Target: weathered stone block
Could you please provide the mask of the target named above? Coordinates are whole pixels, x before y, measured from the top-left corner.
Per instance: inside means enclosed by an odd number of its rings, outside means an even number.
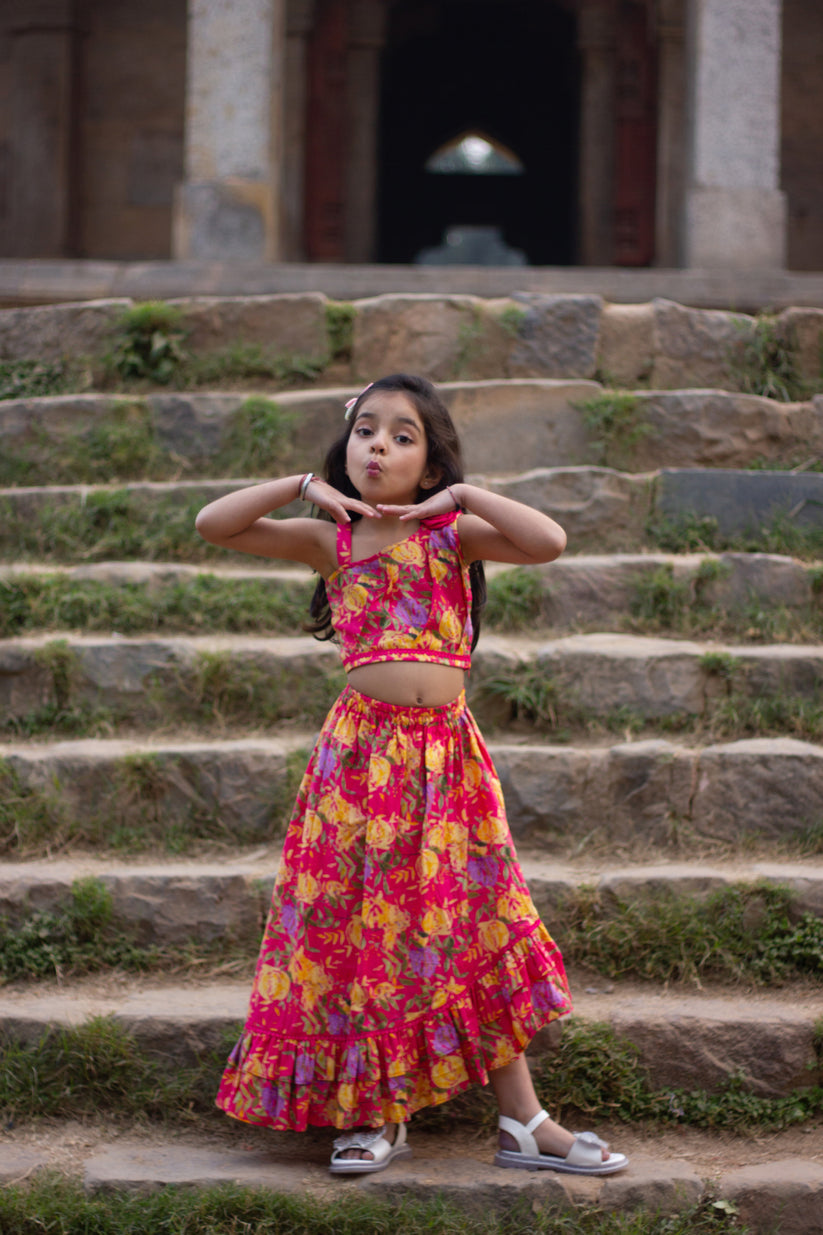
[[[746,740],[707,747],[700,753],[691,814],[692,825],[699,834],[738,842],[744,836],[786,837],[820,820],[823,750],[812,744],[788,738]]]
[[[598,1202],[599,1208],[603,1210],[630,1212],[640,1209],[646,1209],[660,1215],[675,1215],[698,1204],[702,1197],[704,1189],[703,1181],[686,1162],[669,1161],[663,1162],[631,1155],[630,1170],[604,1178]]]
[[[328,355],[328,340],[325,315],[327,300],[324,294],[318,293],[220,297],[202,297],[169,301],[180,309],[186,336],[186,347],[196,353],[210,352],[239,341],[285,355],[297,355],[322,359]]]
[[[754,1092],[771,1097],[816,1084],[819,1073],[814,1046],[814,1017],[796,1012],[775,1001],[771,1006],[755,1005],[743,998],[732,1001],[705,999],[695,1008],[691,1003],[663,1000],[657,1012],[646,999],[636,1009],[630,1000],[614,1009],[611,1022],[618,1035],[627,1037],[639,1051],[654,1088],[714,1090],[723,1086],[733,1074],[741,1071]]]
[[[805,308],[788,308],[779,315],[776,322],[776,333],[788,346],[797,375],[800,379],[818,383],[823,377],[823,309]]]
[[[600,325],[597,355],[597,369],[602,381],[608,384],[631,389],[647,383],[654,364],[654,326],[655,310],[651,303],[639,304],[604,304]]]
[[[588,752],[553,747],[508,745],[495,747],[495,764],[503,787],[509,822],[515,837],[540,836],[541,847],[553,840],[561,843],[577,830],[584,811],[585,790],[590,760]]]
[[[573,462],[586,458],[587,436],[580,414],[572,405],[598,392],[596,383],[540,380],[517,380],[507,382],[496,381],[448,383],[442,387],[444,399],[453,417],[463,445],[466,468],[471,471],[497,470],[518,473],[527,464],[531,467],[549,467],[559,462]]]
[[[13,1185],[23,1182],[50,1165],[48,1154],[28,1149],[19,1148],[10,1143],[0,1143],[0,1185]]]
[[[694,752],[662,740],[652,739],[615,745],[594,757],[587,789],[585,817],[590,822],[601,820],[598,835],[603,841],[631,843],[641,841],[665,845],[669,838],[673,819],[688,817],[694,770]]]
[[[654,320],[653,333],[653,347],[654,359],[650,377],[651,388],[676,389],[692,387],[736,389],[746,343],[754,337],[754,318],[717,310],[692,309],[663,299],[655,299],[653,303]]]
[[[568,533],[570,550],[602,552],[624,549],[643,543],[651,499],[651,477],[644,475],[628,476],[606,468],[583,467],[528,470],[511,479],[477,476],[469,477],[473,482],[532,506],[554,517]]]
[[[511,345],[511,336],[487,310],[484,302],[476,296],[384,295],[356,302],[352,356],[352,369],[364,382],[395,371],[420,374],[436,382],[465,378],[490,378],[506,371],[506,357]]]
[[[517,292],[511,299],[525,307],[527,312],[519,327],[517,340],[511,351],[509,370],[511,376],[534,376],[564,378],[593,378],[597,368],[597,351],[603,303],[600,297],[583,295],[546,295],[538,293]]]
[[[670,394],[662,392],[639,393],[636,417],[641,430],[634,444],[625,451],[633,470],[651,470],[656,467],[683,468],[717,467],[744,468],[755,462],[795,463],[799,455],[809,457],[823,451],[823,413],[816,412],[812,404],[783,404],[757,396],[713,390],[679,391]]]
[[[780,1235],[821,1235],[823,1231],[823,1165],[815,1161],[792,1158],[771,1162],[761,1163],[726,1173],[721,1179],[718,1191],[720,1198],[735,1204],[738,1222],[756,1235],[770,1235],[779,1229]]]
[[[133,304],[129,299],[109,299],[88,302],[40,306],[31,308],[0,310],[0,358],[7,360],[34,359],[53,361],[63,358],[102,354],[109,348],[116,325],[125,310]]]
[[[707,604],[729,609],[741,608],[753,599],[767,605],[775,604],[775,599],[787,607],[799,607],[809,604],[813,597],[809,571],[803,564],[789,557],[758,553],[726,553],[718,555],[720,574],[715,578],[700,584],[700,599]]]
[[[703,675],[698,663],[700,646],[690,642],[597,633],[590,635],[573,636],[543,645],[537,655],[537,663],[556,678],[580,705],[598,715],[603,715],[624,707],[637,714],[655,717],[683,711],[698,715],[704,708]]]
[[[751,531],[770,524],[780,516],[800,526],[820,526],[823,522],[823,474],[757,471],[703,470],[694,468],[686,470],[662,469],[656,484],[655,509],[657,515],[676,521],[696,516],[715,519],[721,533],[728,534]]]

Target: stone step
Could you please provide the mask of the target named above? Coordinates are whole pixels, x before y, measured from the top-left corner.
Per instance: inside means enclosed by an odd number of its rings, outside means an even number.
[[[72,635],[59,639],[41,636],[0,640],[0,713],[12,722],[43,708],[105,709],[106,723],[123,725],[220,724],[229,716],[249,725],[303,720],[304,727],[321,720],[342,679],[336,646],[307,637],[210,636],[138,637]],[[818,704],[823,680],[823,645],[736,645],[607,633],[567,636],[548,641],[487,634],[474,654],[469,693],[480,716],[504,725],[511,711],[512,692],[528,671],[533,689],[543,682],[546,703],[562,714],[607,718],[623,710],[648,722],[674,716],[701,717],[733,691],[738,699],[797,696]]]
[[[279,857],[279,847],[275,844],[248,856],[216,860],[151,862],[106,860],[85,855],[44,861],[0,863],[0,916],[12,929],[33,912],[55,912],[69,901],[73,882],[90,877],[99,880],[111,893],[114,914],[119,927],[141,946],[171,946],[190,938],[206,945],[229,939],[239,942],[256,941],[266,918]],[[683,862],[620,867],[591,861],[563,862],[521,855],[521,862],[534,902],[544,920],[562,934],[563,903],[580,887],[595,888],[604,904],[639,904],[675,898],[702,899],[725,888],[762,882],[787,888],[792,894],[793,914],[823,917],[823,863],[738,860],[712,865]]]
[[[823,1202],[823,1160],[796,1132],[769,1135],[768,1142],[709,1133],[640,1131],[620,1127],[614,1129],[614,1147],[630,1155],[628,1169],[601,1179],[542,1172],[502,1170],[492,1165],[496,1138],[473,1133],[473,1141],[453,1136],[446,1147],[443,1136],[412,1129],[413,1155],[394,1162],[387,1171],[348,1180],[344,1188],[398,1206],[397,1221],[402,1224],[402,1203],[442,1201],[476,1218],[510,1220],[513,1209],[524,1207],[541,1216],[558,1210],[567,1222],[592,1209],[646,1226],[652,1218],[685,1216],[698,1210],[721,1214],[720,1203],[750,1235],[820,1235],[819,1213]],[[44,1170],[69,1171],[89,1194],[119,1192],[130,1195],[175,1187],[196,1191],[226,1185],[313,1197],[332,1207],[341,1194],[341,1182],[328,1174],[331,1132],[322,1128],[297,1137],[256,1134],[246,1126],[226,1127],[217,1135],[186,1131],[160,1132],[128,1127],[72,1124],[65,1134],[59,1126],[31,1136],[15,1128],[13,1141],[0,1141],[0,1182],[14,1185]]]
[[[194,532],[194,518],[202,505],[255,480],[247,478],[217,480],[131,483],[120,486],[40,486],[0,489],[0,561],[48,560],[89,562],[149,557],[153,560],[212,561],[249,565],[249,557],[207,545]],[[654,475],[634,476],[598,466],[539,470],[495,481],[476,476],[471,480],[553,514],[563,525],[575,550],[606,552],[645,547],[655,481]],[[295,503],[282,509],[283,515],[306,514],[304,505]]]
[[[526,458],[534,468],[600,463],[638,473],[660,468],[799,465],[817,462],[823,454],[823,395],[806,402],[788,404],[753,395],[706,389],[614,393],[589,380],[511,379],[443,383],[441,388],[462,439],[467,470],[474,472],[517,472]],[[122,479],[164,480],[177,475],[204,478],[225,476],[238,454],[237,434],[247,437],[253,430],[242,413],[247,392],[161,392],[124,400],[122,396],[92,393],[0,401],[1,475],[14,485]],[[358,386],[278,393],[273,400],[282,417],[271,464],[283,472],[319,467],[318,443],[330,443],[342,429],[342,407]],[[127,455],[121,442],[130,433],[134,441]]]
[[[717,1091],[734,1075],[742,1074],[752,1091],[768,1098],[821,1084],[821,1065],[816,1048],[816,1023],[823,1012],[823,994],[785,991],[771,994],[735,994],[647,989],[619,984],[606,995],[595,988],[574,990],[575,1020],[608,1024],[618,1036],[633,1044],[654,1088]],[[112,1016],[137,1038],[141,1053],[169,1068],[192,1067],[206,1051],[217,1050],[246,1015],[250,980],[177,986],[133,980],[127,992],[106,990],[100,983],[74,983],[71,988],[31,991],[20,988],[0,990],[0,1036],[7,1041],[36,1042],[50,1026],[77,1026],[93,1016]]]
[[[503,734],[489,745],[504,788],[509,822],[517,842],[541,853],[568,857],[605,852],[620,864],[644,854],[710,853],[724,847],[743,852],[804,841],[820,824],[823,747],[789,738],[750,739],[701,747],[657,739],[604,745],[554,745],[508,740]],[[190,847],[268,843],[282,833],[313,736],[300,731],[288,737],[211,741],[94,739],[0,746],[0,790],[8,803],[16,801],[16,827],[3,840],[7,852],[53,852],[69,845],[153,849],[173,839]]]
[[[353,377],[367,381],[400,370],[423,373],[437,382],[495,377],[591,378],[600,372],[621,385],[635,386],[640,379],[655,388],[718,386],[744,390],[763,376],[749,355],[762,330],[753,317],[721,310],[692,309],[664,299],[633,305],[608,304],[598,295],[557,295],[517,291],[494,300],[459,294],[384,294],[353,302],[345,323],[320,293],[190,298],[170,302],[179,308],[187,349],[200,357],[237,343],[256,344],[279,356],[296,356],[320,370],[342,352],[348,357]],[[100,358],[112,348],[120,317],[131,304],[128,298],[0,310],[0,360],[59,360],[65,356]],[[773,333],[792,359],[798,378],[819,382],[823,310],[791,308],[774,319]]]
[[[514,476],[469,476],[473,483],[521,501],[556,518],[567,531],[571,552],[600,554],[650,549],[685,528],[704,545],[765,529],[782,520],[790,532],[793,528],[817,530],[823,521],[823,474],[691,469],[632,474],[604,467],[540,468]],[[122,559],[247,562],[249,558],[207,545],[193,531],[194,518],[202,505],[255,480],[238,478],[208,481],[145,482],[112,486],[38,486],[0,489],[0,561],[15,562],[53,560],[95,562]],[[306,512],[295,502],[281,510],[283,517]]]
[[[739,615],[755,604],[761,608],[809,609],[819,595],[819,569],[784,555],[759,553],[673,554],[647,552],[642,554],[580,555],[567,554],[550,564],[527,570],[539,582],[540,614],[529,617],[528,631],[611,626],[635,611],[653,581],[668,575],[684,606],[699,606]],[[75,586],[104,584],[112,588],[142,586],[158,599],[165,590],[189,586],[206,573],[205,567],[174,563],[138,562],[107,562],[76,566],[41,563],[0,564],[0,582],[23,585],[29,580],[43,582],[56,576]],[[308,568],[286,568],[280,562],[248,558],[249,566],[226,566],[219,560],[208,567],[208,577],[229,584],[235,581],[253,580],[270,588],[273,597],[291,593],[314,578]],[[493,591],[514,574],[521,574],[528,568],[488,563],[485,572]]]

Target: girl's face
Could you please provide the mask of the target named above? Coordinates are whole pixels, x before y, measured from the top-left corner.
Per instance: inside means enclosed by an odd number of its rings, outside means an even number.
[[[377,390],[361,403],[348,441],[346,453],[346,472],[363,499],[372,504],[382,503],[401,505],[415,502],[420,488],[427,488],[436,483],[438,476],[430,474],[428,466],[428,444],[422,420],[410,398],[401,391],[385,391]]]

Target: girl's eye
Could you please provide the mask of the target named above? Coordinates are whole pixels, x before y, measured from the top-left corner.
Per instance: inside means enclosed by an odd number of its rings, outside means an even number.
[[[363,425],[363,426],[358,427],[355,431],[358,435],[363,436],[368,436],[372,433],[368,426]]]
[[[406,434],[399,434],[395,437],[397,441],[403,443],[403,444],[410,443],[412,440],[410,436]]]

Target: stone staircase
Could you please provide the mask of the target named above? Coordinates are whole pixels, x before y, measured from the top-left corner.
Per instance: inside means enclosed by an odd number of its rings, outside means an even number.
[[[341,679],[334,650],[299,633],[309,573],[215,550],[196,539],[192,516],[204,501],[256,477],[317,466],[349,396],[375,375],[405,368],[441,382],[462,435],[471,479],[551,512],[569,531],[569,552],[557,563],[531,571],[490,568],[490,607],[470,679],[470,696],[503,780],[510,820],[537,906],[562,946],[569,907],[586,898],[605,907],[703,902],[715,892],[758,884],[788,888],[791,921],[823,918],[823,478],[822,309],[789,309],[769,320],[672,304],[612,305],[592,296],[520,295],[488,301],[469,296],[389,295],[340,306],[317,294],[180,300],[170,331],[186,354],[164,386],[144,375],[116,385],[112,357],[137,344],[117,326],[130,301],[104,301],[0,311],[0,381],[20,394],[0,402],[0,837],[0,916],[10,939],[35,915],[59,915],[83,879],[105,887],[122,938],[176,958],[145,973],[9,981],[0,991],[0,1030],[5,1044],[35,1044],[45,1033],[107,1015],[131,1034],[142,1057],[168,1074],[190,1069],[223,1045],[244,1013],[255,942],[270,895],[282,825],[305,754]],[[537,1203],[676,1210],[712,1197],[728,1201],[753,1231],[823,1231],[823,1108],[801,1124],[754,1139],[706,1129],[597,1120],[634,1159],[630,1172],[602,1182],[495,1171],[489,1137],[445,1145],[447,1123],[422,1126],[411,1162],[358,1185],[398,1195],[428,1189],[503,1206],[522,1193]],[[641,1070],[655,1090],[719,1092],[732,1081],[757,1097],[784,1098],[823,1085],[821,975],[772,987],[642,979],[627,963],[622,977],[572,963],[577,1024],[602,1024],[635,1048]],[[186,1131],[130,1126],[104,1108],[87,1124],[18,1119],[0,1132],[0,1178],[15,1179],[51,1164],[83,1175],[90,1189],[239,1179],[287,1189],[327,1190],[325,1136],[309,1134],[298,1159],[292,1140],[206,1116]],[[201,950],[184,964],[175,950],[191,939]],[[33,394],[42,379],[63,393]],[[557,1050],[552,1034],[535,1051]]]

